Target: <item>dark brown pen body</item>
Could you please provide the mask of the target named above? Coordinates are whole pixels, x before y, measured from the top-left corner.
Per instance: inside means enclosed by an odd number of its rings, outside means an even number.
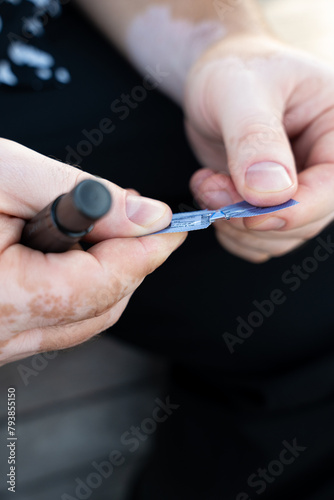
[[[62,195],[48,205],[29,221],[26,224],[22,232],[21,241],[22,244],[31,248],[45,252],[63,252],[71,248],[74,244],[82,239],[87,233],[91,231],[95,222],[102,217],[109,211],[111,204],[111,197],[104,185],[92,180],[86,180],[77,185],[71,192]]]

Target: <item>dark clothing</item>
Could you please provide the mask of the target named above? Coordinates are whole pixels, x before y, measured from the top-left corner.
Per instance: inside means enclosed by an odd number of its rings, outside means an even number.
[[[164,265],[146,279],[134,295],[118,324],[112,328],[110,334],[166,357],[171,363],[170,402],[179,406],[159,428],[155,452],[136,489],[135,500],[250,500],[259,496],[263,499],[333,500],[334,496],[334,480],[332,469],[334,454],[334,321],[333,294],[334,262],[333,231],[330,227],[321,235],[288,255],[261,265],[254,265],[231,255],[220,247],[211,229],[190,233],[184,245],[172,255]],[[0,86],[1,117],[0,134],[47,155],[78,164],[87,171],[107,178],[123,187],[133,187],[142,194],[166,201],[176,211],[195,208],[187,185],[189,178],[199,167],[186,142],[181,110],[156,91],[144,89],[143,80],[71,5],[65,5],[63,18],[54,21],[49,28],[50,51],[69,69],[72,80],[61,88],[51,87],[36,91],[26,88]],[[129,94],[131,105],[125,103],[124,96]]]
[[[53,41],[50,27],[62,13],[61,3],[66,3],[70,0],[2,0],[0,14],[0,85],[11,87],[31,88],[38,90],[49,87],[58,87],[68,83],[71,78],[68,69],[59,65],[59,60],[53,56]]]

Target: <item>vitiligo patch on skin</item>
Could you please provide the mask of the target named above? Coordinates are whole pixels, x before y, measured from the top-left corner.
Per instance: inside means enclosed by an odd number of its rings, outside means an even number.
[[[182,102],[185,79],[190,68],[206,48],[226,35],[226,31],[220,21],[211,20],[193,23],[185,19],[172,18],[170,6],[151,6],[133,21],[128,30],[126,38],[126,44],[128,52],[133,64],[143,72],[145,67],[158,65],[167,74],[160,83],[160,88],[178,102]]]
[[[109,327],[117,321],[125,308],[130,294],[135,290],[142,280],[141,275],[123,281],[120,276],[111,278],[111,283],[103,287],[99,286],[95,287],[89,286],[87,290],[71,291],[71,287],[63,285],[62,294],[57,294],[50,291],[51,285],[35,283],[36,288],[29,293],[29,287],[19,287],[17,293],[13,294],[16,298],[20,297],[24,306],[18,307],[13,303],[9,302],[0,306],[2,325],[0,345],[0,365],[27,357],[40,352],[69,348],[87,340]]]

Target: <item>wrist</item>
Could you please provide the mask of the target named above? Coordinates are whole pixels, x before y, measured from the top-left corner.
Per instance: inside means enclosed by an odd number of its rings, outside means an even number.
[[[189,70],[201,56],[203,52],[216,42],[223,39],[226,34],[225,28],[217,18],[207,18],[198,21],[190,20],[184,17],[175,17],[169,6],[165,5],[156,5],[147,9],[131,23],[127,33],[127,50],[128,56],[132,63],[143,73],[148,66],[156,67],[158,65],[165,75],[158,88],[175,100],[180,105],[183,101],[184,87]]]
[[[218,42],[228,38],[243,34],[257,35],[269,32],[257,3],[253,0],[236,0],[227,4],[218,0],[211,2],[199,2],[194,0],[191,10],[187,3],[172,0],[167,3],[147,3],[146,8],[134,16],[128,26],[126,38],[126,53],[133,64],[142,72],[149,66],[160,66],[161,70],[168,74],[161,83],[159,89],[164,91],[178,103],[183,105],[186,79],[190,69],[201,56],[212,46]]]

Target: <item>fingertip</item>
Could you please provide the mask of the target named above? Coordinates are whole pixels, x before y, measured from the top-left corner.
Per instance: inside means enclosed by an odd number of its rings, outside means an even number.
[[[150,198],[146,198],[130,194],[126,198],[126,215],[131,222],[143,228],[143,234],[157,231],[167,227],[171,220],[172,214],[170,207],[165,203]]]
[[[202,208],[217,209],[240,201],[240,198],[234,187],[233,183],[230,177],[225,174],[213,172],[210,176],[207,176],[199,186],[194,194],[196,200]]]
[[[203,182],[208,178],[215,174],[216,173],[212,170],[207,168],[204,168],[199,170],[194,173],[190,180],[190,189],[194,192],[196,192],[200,187]]]
[[[240,187],[245,200],[253,205],[261,207],[279,205],[291,199],[296,192],[298,187],[297,178],[293,169],[289,169],[282,165],[274,162],[260,162],[251,165],[246,171],[245,176],[245,185]]]
[[[284,166],[274,162],[260,162],[252,165],[247,169],[245,179],[247,188],[260,193],[274,193],[283,191],[292,187],[293,181],[287,170]]]

